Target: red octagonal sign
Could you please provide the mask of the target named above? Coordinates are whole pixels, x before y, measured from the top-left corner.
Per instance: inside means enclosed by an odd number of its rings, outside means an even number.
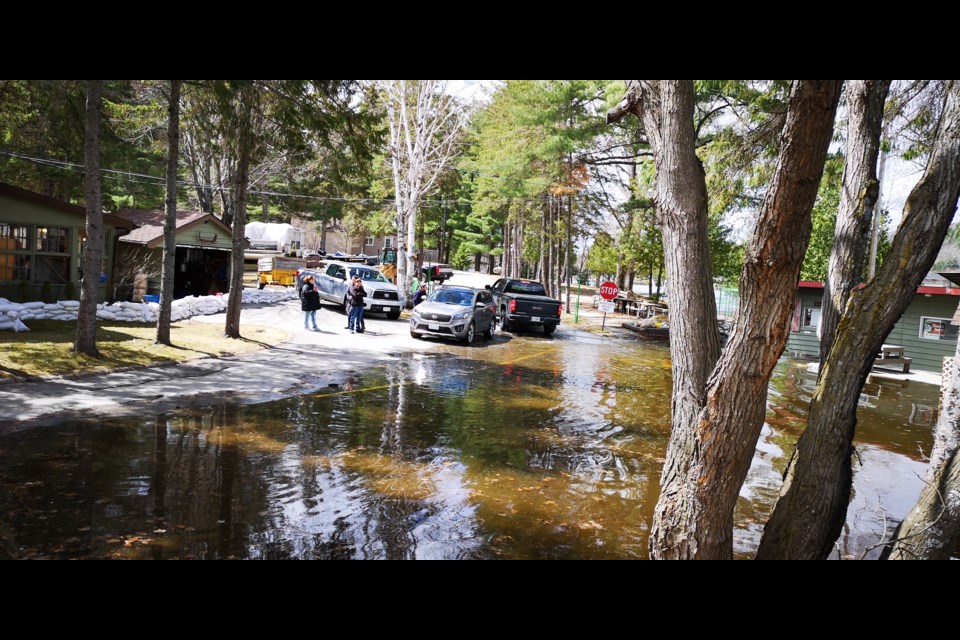
[[[614,300],[620,291],[616,283],[608,281],[600,285],[599,292],[601,297],[606,300]]]

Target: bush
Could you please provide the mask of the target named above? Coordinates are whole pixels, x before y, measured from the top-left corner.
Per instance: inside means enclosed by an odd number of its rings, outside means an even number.
[[[42,286],[40,294],[41,301],[48,303],[52,303],[53,299],[52,288],[49,282],[45,282]]]
[[[25,281],[20,281],[17,287],[17,294],[18,302],[23,303],[32,301],[27,299],[30,294],[30,288],[28,282],[24,280]]]
[[[64,299],[69,300],[76,300],[77,298],[76,287],[73,281],[68,281],[65,287],[64,295]]]

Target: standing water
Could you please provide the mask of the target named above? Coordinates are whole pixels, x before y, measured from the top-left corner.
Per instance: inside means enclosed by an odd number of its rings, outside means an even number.
[[[257,405],[224,404],[128,419],[67,423],[5,434],[0,441],[0,557],[68,558],[643,558],[669,431],[670,365],[667,347],[630,341],[602,341],[585,334],[563,333],[554,338],[505,336],[478,347],[443,346],[437,354],[403,356],[388,368],[373,369],[320,393]],[[926,385],[869,384],[862,400],[854,497],[839,553],[855,557],[882,537],[883,527],[902,517],[919,492],[920,450],[929,451],[937,388]],[[736,515],[735,549],[740,557],[751,556],[777,493],[786,458],[801,430],[814,379],[803,364],[784,360],[771,385],[768,420]]]

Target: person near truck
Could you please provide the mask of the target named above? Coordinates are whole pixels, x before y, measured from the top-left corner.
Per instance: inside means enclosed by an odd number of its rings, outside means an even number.
[[[354,276],[352,283],[348,290],[347,295],[348,301],[350,305],[350,311],[348,321],[348,328],[352,334],[357,328],[363,333],[363,316],[364,300],[366,293],[363,288],[362,281],[358,276]]]
[[[304,322],[304,328],[309,330],[309,322],[312,322],[312,327],[314,331],[319,331],[316,320],[316,312],[320,307],[320,297],[312,275],[307,275],[303,280],[301,291],[302,309],[305,313]]]

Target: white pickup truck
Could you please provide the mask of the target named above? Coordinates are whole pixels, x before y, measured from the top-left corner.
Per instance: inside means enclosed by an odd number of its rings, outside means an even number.
[[[298,290],[300,290],[303,276],[309,273],[314,275],[321,299],[345,306],[347,290],[353,275],[360,276],[367,294],[365,302],[365,313],[383,313],[390,319],[396,319],[400,317],[402,301],[397,287],[386,279],[378,270],[361,264],[338,261],[324,261],[317,270],[305,269],[298,274]]]

